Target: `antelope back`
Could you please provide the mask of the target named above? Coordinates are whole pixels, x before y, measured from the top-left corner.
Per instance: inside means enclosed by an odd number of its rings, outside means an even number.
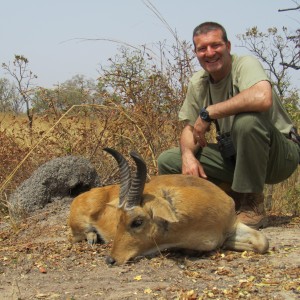
[[[116,160],[120,169],[120,185],[116,185],[94,189],[79,196],[72,202],[69,222],[75,242],[86,238],[92,243],[97,240],[96,231],[106,243],[113,239],[111,255],[106,262],[121,264],[137,256],[144,255],[168,248],[182,248],[203,251],[210,251],[222,246],[237,250],[252,250],[262,253],[268,250],[268,241],[262,234],[237,221],[234,201],[222,190],[207,180],[195,176],[181,175],[166,175],[153,177],[150,182],[145,184],[147,172],[146,164],[140,156],[134,152],[130,154],[136,165],[136,173],[132,176],[128,163],[124,157],[114,149],[106,149]]]
[[[168,248],[183,248],[204,251],[209,251],[221,246],[232,229],[236,220],[233,200],[225,193],[214,185],[206,180],[194,176],[180,175],[165,175],[155,177],[146,185],[143,193],[141,205],[133,207],[130,211],[120,208],[117,213],[118,225],[111,252],[111,257],[117,264],[121,264],[137,256],[147,254]]]

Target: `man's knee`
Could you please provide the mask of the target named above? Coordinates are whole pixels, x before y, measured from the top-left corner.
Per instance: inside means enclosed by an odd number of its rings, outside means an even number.
[[[237,136],[241,137],[244,136],[248,138],[249,134],[254,133],[265,132],[267,126],[264,119],[260,113],[242,113],[237,115],[236,116],[234,120],[232,128],[232,133],[231,131],[232,136]]]
[[[164,152],[162,152],[159,156],[157,160],[158,166],[158,173],[161,174],[165,174],[165,166],[167,159],[166,151]]]
[[[160,154],[157,161],[158,163],[158,171],[159,175],[168,174],[181,173],[181,159],[180,152],[178,148],[174,148],[176,149],[170,149],[165,151]]]

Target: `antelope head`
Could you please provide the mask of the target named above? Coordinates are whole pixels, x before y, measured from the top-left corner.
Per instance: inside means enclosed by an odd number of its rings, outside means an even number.
[[[148,254],[155,252],[159,249],[156,238],[162,234],[166,229],[168,222],[178,222],[172,210],[169,203],[155,194],[149,193],[143,194],[147,175],[147,168],[143,159],[135,152],[129,153],[136,165],[136,173],[130,178],[130,168],[126,160],[120,153],[113,149],[105,148],[104,150],[108,152],[115,158],[118,163],[120,171],[120,188],[119,201],[117,209],[117,214],[118,222],[117,229],[110,256],[105,260],[109,264],[121,264],[136,256]]]

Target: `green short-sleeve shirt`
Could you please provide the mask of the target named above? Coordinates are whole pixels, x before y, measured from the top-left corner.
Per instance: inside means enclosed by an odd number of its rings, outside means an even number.
[[[249,56],[242,56],[232,55],[232,69],[229,75],[218,83],[214,84],[210,82],[208,73],[203,70],[196,72],[192,77],[189,83],[185,100],[179,114],[179,119],[193,126],[197,118],[202,107],[203,107],[220,102],[225,101],[257,83],[264,80],[270,81],[265,71],[260,63],[255,57]],[[279,98],[273,88],[273,104],[269,111],[263,113],[282,133],[287,134],[289,133],[292,126],[292,122],[284,108]],[[218,119],[221,132],[226,132],[230,131],[234,116]]]

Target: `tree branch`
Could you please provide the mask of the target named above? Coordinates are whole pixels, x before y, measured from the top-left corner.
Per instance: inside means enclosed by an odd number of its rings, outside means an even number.
[[[298,5],[298,6],[294,8],[280,9],[279,8],[278,12],[290,11],[295,10],[299,10],[300,9],[300,5]]]

